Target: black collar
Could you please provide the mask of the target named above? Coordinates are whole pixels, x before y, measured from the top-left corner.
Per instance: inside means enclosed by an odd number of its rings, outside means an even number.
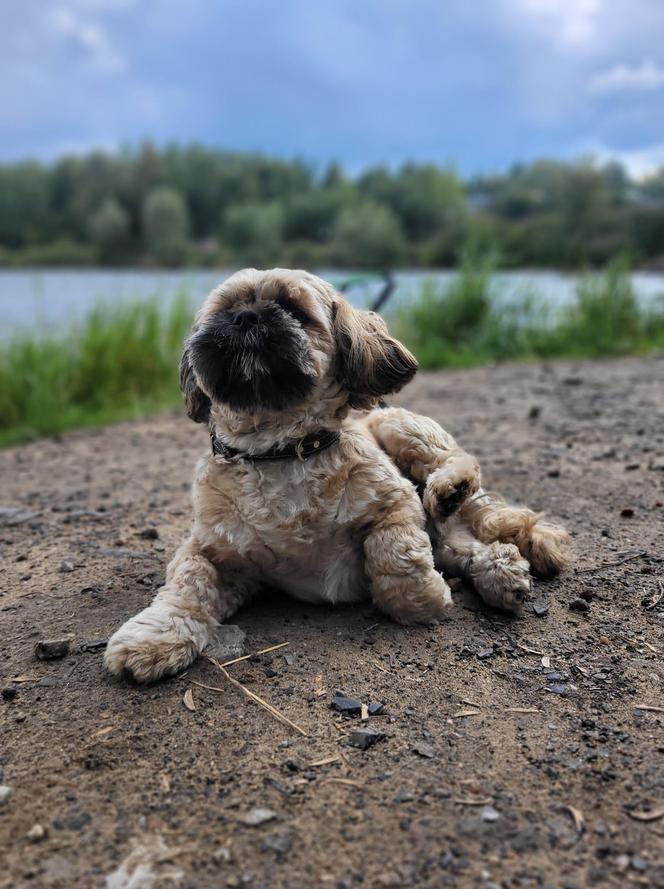
[[[290,442],[281,446],[275,446],[262,453],[252,454],[234,448],[226,444],[216,436],[214,429],[210,429],[212,454],[227,459],[238,457],[251,461],[279,460],[284,459],[298,459],[303,461],[327,449],[339,440],[340,434],[339,430],[327,430],[323,429],[310,434],[299,440]]]

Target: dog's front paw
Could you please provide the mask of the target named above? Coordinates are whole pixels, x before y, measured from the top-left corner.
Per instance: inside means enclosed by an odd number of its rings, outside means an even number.
[[[471,574],[475,589],[485,603],[495,608],[517,613],[520,609],[526,597],[530,593],[532,586],[529,563],[522,557],[516,546],[496,542],[488,545],[486,555],[472,566]]]
[[[479,466],[471,456],[465,454],[458,459],[452,460],[435,471],[428,477],[423,496],[423,504],[427,513],[435,519],[444,520],[454,513],[466,499],[479,491],[481,482]]]
[[[113,674],[129,673],[137,681],[143,683],[153,682],[163,677],[175,674],[187,667],[197,656],[207,642],[207,630],[200,622],[170,613],[165,606],[152,605],[125,623],[109,640],[104,659],[106,668]]]

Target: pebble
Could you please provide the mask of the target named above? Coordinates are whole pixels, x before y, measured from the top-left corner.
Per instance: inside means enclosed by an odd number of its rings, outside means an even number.
[[[576,612],[585,613],[590,610],[590,605],[584,598],[577,597],[569,603],[569,609]]]
[[[538,602],[533,602],[532,607],[533,611],[536,616],[541,617],[545,616],[549,611],[549,604],[545,602]]]
[[[376,716],[384,714],[384,704],[379,702],[370,702],[368,705],[368,712],[369,716]]]
[[[419,755],[425,758],[435,758],[435,752],[434,748],[430,745],[425,743],[421,743],[413,746],[413,751]]]
[[[634,516],[634,509],[630,507],[626,507],[622,509],[621,510],[620,514],[623,518],[624,517],[630,518]]]
[[[377,743],[385,738],[385,734],[381,732],[372,730],[358,730],[351,733],[348,739],[348,744],[359,749],[365,750]]]
[[[70,647],[70,639],[57,639],[55,640],[42,640],[36,643],[35,648],[35,655],[40,660],[50,660],[63,658],[68,654]]]
[[[46,829],[40,824],[36,822],[26,835],[27,839],[32,842],[38,842],[46,837]]]
[[[204,652],[222,662],[228,660],[243,656],[245,652],[246,633],[237,625],[222,624],[213,630],[211,640]]]
[[[241,816],[241,821],[248,826],[259,826],[265,823],[275,820],[277,816],[276,812],[268,808],[257,807],[252,809],[248,812]]]
[[[18,691],[17,687],[14,685],[8,685],[3,687],[1,693],[3,700],[12,700],[16,698]]]
[[[155,540],[159,539],[159,532],[157,528],[153,527],[146,527],[139,532],[139,536],[144,539],[149,540]]]
[[[9,799],[12,793],[12,788],[7,785],[0,785],[0,805],[5,804]]]
[[[610,642],[609,638],[605,635],[601,635],[599,638],[599,643],[603,645],[608,645]]]
[[[482,820],[485,822],[495,822],[500,818],[500,814],[492,805],[487,805],[483,807],[481,814]]]
[[[494,648],[484,648],[477,652],[477,659],[487,659],[493,656],[494,652]]]
[[[643,872],[647,870],[649,866],[649,862],[640,855],[633,855],[630,862],[632,869],[639,872]]]
[[[361,715],[361,701],[343,696],[334,696],[330,705],[331,709],[349,716]]]
[[[59,569],[61,573],[69,573],[75,571],[75,566],[73,561],[65,559],[61,561]]]

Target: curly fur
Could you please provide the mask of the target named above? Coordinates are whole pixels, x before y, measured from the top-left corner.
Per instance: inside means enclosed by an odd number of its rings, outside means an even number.
[[[338,443],[308,460],[253,461],[242,457],[203,456],[197,464],[193,486],[192,532],[170,563],[165,584],[149,607],[123,625],[110,640],[104,660],[112,673],[129,672],[139,681],[151,681],[185,668],[207,646],[212,630],[256,594],[275,586],[307,601],[351,602],[370,597],[378,607],[402,623],[435,623],[444,618],[452,599],[440,569],[468,578],[488,604],[516,611],[529,588],[528,559],[539,574],[559,570],[567,561],[565,532],[524,509],[510,507],[482,493],[479,464],[432,420],[398,408],[376,409],[379,398],[401,388],[415,374],[416,361],[376,314],[354,310],[329,284],[306,272],[276,269],[266,272],[249,269],[232,276],[209,295],[198,314],[182,358],[181,383],[188,414],[196,422],[208,422],[223,442],[247,455],[258,454],[323,429],[339,431]],[[308,380],[292,385],[293,367]]]

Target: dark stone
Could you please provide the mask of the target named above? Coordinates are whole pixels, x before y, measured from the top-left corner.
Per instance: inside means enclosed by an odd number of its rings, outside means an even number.
[[[535,615],[539,617],[545,616],[549,611],[549,604],[545,602],[537,601],[532,604],[532,608]]]
[[[494,652],[495,653],[493,648],[484,648],[477,652],[477,659],[487,659],[493,656]]]
[[[70,639],[60,639],[58,640],[42,640],[36,643],[35,648],[35,655],[40,660],[50,660],[63,658],[68,654],[70,647]]]
[[[589,611],[590,607],[589,603],[582,598],[578,597],[573,600],[569,603],[569,609],[576,612],[585,613]]]
[[[368,705],[368,712],[370,716],[376,716],[380,715],[384,713],[384,704],[379,702],[370,702]]]
[[[147,540],[157,540],[159,537],[159,532],[157,528],[153,527],[146,527],[140,531],[140,537]]]
[[[351,733],[348,739],[348,744],[359,749],[365,750],[377,743],[385,738],[385,734],[382,732],[370,730],[358,730]]]
[[[425,758],[435,758],[435,752],[434,748],[430,745],[425,743],[420,743],[413,746],[413,751],[419,755]]]
[[[621,510],[620,515],[623,517],[630,518],[634,516],[634,509],[630,507],[626,507]]]
[[[291,827],[287,829],[276,831],[266,836],[261,845],[261,853],[274,852],[278,858],[282,858],[288,855],[292,848],[295,836],[295,832]]]
[[[15,699],[18,693],[18,688],[14,685],[8,685],[3,687],[1,692],[3,700],[11,700]]]
[[[343,696],[339,695],[334,697],[330,705],[331,709],[335,710],[345,715],[352,716],[360,715],[361,711],[361,701]]]

